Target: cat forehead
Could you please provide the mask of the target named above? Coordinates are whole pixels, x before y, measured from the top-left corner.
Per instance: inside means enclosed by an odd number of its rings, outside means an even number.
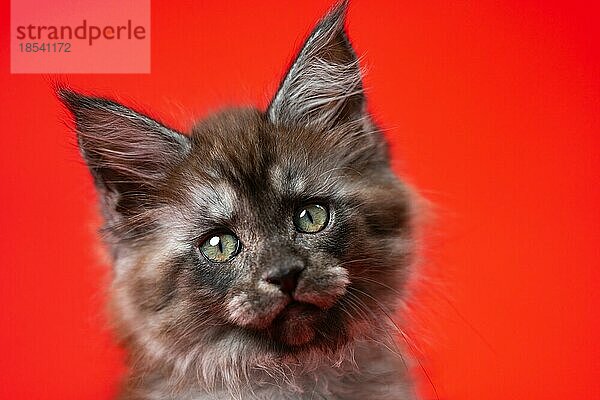
[[[186,193],[185,198],[193,200],[197,205],[215,210],[218,215],[224,217],[234,209],[238,208],[242,205],[252,208],[260,208],[264,205],[270,205],[275,202],[286,202],[292,200],[306,200],[316,198],[329,198],[348,190],[357,182],[352,174],[345,174],[343,168],[325,168],[321,163],[314,167],[308,167],[289,160],[278,162],[242,167],[238,164],[224,165],[218,166],[213,162],[206,165],[193,165],[192,172],[184,171],[176,176],[172,182],[176,188],[175,195],[180,197],[181,193]]]
[[[256,153],[277,150],[284,150],[288,148],[303,147],[308,149],[319,144],[323,145],[327,140],[325,133],[314,128],[298,126],[277,125],[270,121],[264,113],[254,108],[233,108],[217,112],[198,122],[193,126],[190,134],[193,146],[201,153],[207,145],[212,151],[234,152],[239,149]]]
[[[337,141],[333,140],[335,132],[322,132],[312,128],[272,124],[260,110],[248,108],[226,110],[212,115],[196,124],[191,132],[192,151],[180,173],[186,176],[178,182],[179,189],[189,192],[196,201],[207,199],[206,206],[211,206],[219,216],[224,216],[244,204],[257,203],[258,209],[265,203],[292,199],[307,200],[315,198],[328,198],[344,192],[348,185],[352,185],[361,179],[358,165],[349,165],[345,157],[351,152]]]
[[[309,175],[339,163],[344,150],[337,146],[328,133],[306,127],[277,125],[269,121],[265,114],[255,109],[232,109],[219,112],[199,122],[193,127],[190,135],[192,144],[190,167],[202,175],[206,174],[226,178],[248,178],[254,173],[264,180],[270,177],[276,183],[280,183],[284,179],[301,179],[303,171]]]

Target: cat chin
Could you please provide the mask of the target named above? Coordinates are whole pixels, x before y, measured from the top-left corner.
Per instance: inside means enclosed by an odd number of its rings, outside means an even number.
[[[322,312],[318,307],[306,303],[292,302],[285,307],[273,322],[270,330],[274,339],[288,346],[299,346],[306,345],[313,341],[316,335],[317,325],[322,318]]]
[[[274,342],[276,347],[287,346],[296,347],[309,345],[314,341],[317,334],[319,324],[323,322],[325,310],[314,304],[287,299],[287,301],[272,309],[268,316],[264,316],[260,320],[249,318],[238,318],[234,324],[241,328],[257,334],[267,340]]]

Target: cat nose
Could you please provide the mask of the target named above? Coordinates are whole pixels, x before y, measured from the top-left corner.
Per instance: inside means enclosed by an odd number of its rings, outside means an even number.
[[[283,267],[275,268],[267,272],[264,278],[265,281],[273,285],[278,286],[281,291],[286,294],[291,295],[295,290],[300,276],[305,267],[301,264],[296,264]]]

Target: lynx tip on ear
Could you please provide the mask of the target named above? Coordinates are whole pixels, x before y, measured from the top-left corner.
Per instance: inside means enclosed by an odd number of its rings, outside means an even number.
[[[324,23],[326,22],[330,24],[343,25],[344,24],[347,13],[349,2],[348,0],[341,0],[336,3],[329,11],[322,20]]]

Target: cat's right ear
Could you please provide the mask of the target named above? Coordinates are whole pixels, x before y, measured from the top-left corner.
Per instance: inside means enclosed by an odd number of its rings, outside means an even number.
[[[113,101],[101,98],[87,96],[62,88],[56,92],[59,98],[73,115],[79,148],[94,178],[95,183],[103,199],[103,204],[123,213],[143,205],[149,194],[158,189],[170,170],[182,160],[190,149],[189,139],[184,135],[168,128],[153,119]]]

